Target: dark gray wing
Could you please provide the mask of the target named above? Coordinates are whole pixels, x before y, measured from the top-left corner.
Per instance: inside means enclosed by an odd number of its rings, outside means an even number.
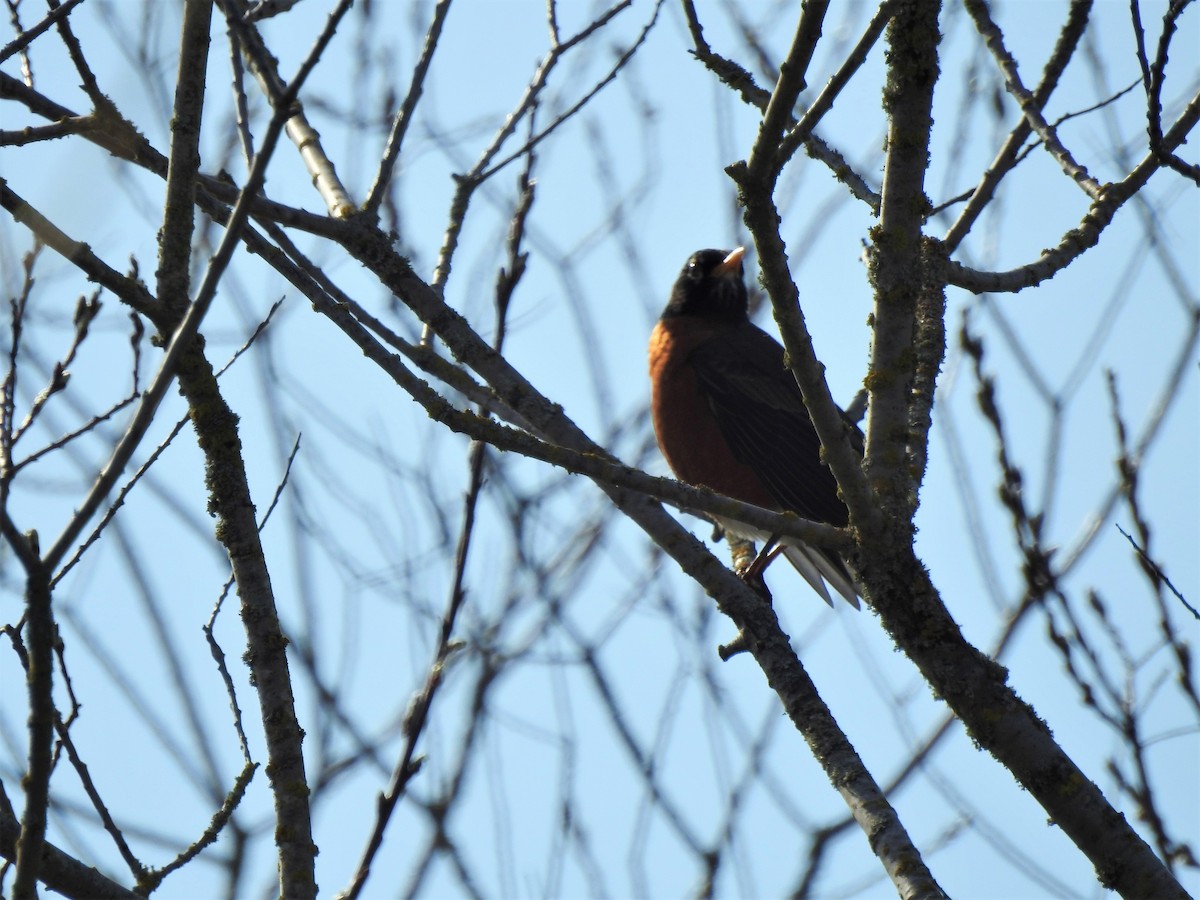
[[[737,459],[753,469],[780,507],[808,519],[840,526],[847,523],[847,511],[837,495],[837,486],[830,470],[820,461],[820,444],[792,374],[783,366],[784,350],[777,341],[757,327],[747,323],[736,331],[725,332],[699,346],[690,356],[697,378],[725,438]]]

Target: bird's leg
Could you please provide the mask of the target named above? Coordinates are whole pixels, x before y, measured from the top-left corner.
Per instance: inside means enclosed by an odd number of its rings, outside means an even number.
[[[761,551],[755,554],[755,546],[753,542],[728,534],[732,564],[735,572],[749,585],[771,602],[772,598],[763,577],[764,570],[780,551],[777,538],[772,538],[766,543]]]
[[[743,575],[753,563],[756,555],[756,549],[753,542],[725,533],[729,544],[732,567],[739,576]]]
[[[735,572],[770,604],[774,601],[762,575],[766,566],[778,551],[771,548],[778,542],[773,539],[765,545],[762,552],[756,554],[754,543],[725,532],[730,548],[732,564]],[[723,662],[732,657],[749,649],[744,633],[740,631],[733,640],[726,644],[718,646],[718,653]]]
[[[752,584],[763,583],[763,574],[768,565],[779,555],[783,548],[779,541],[779,536],[775,535],[765,542],[760,552],[746,568],[740,572],[743,578]],[[750,544],[751,550],[754,546]]]

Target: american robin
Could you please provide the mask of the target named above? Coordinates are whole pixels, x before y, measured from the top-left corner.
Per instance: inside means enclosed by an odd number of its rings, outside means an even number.
[[[750,322],[742,262],[744,247],[731,252],[709,249],[691,255],[673,287],[669,301],[650,338],[651,412],[658,445],[677,478],[764,508],[791,511],[807,519],[843,527],[849,518],[832,473],[820,459],[820,443],[793,375],[784,365],[785,350],[775,339]],[[781,551],[828,604],[833,605],[825,581],[857,609],[858,595],[851,574],[837,552],[808,546],[788,537]],[[726,517],[715,517],[729,535],[751,541],[774,540],[773,536]]]

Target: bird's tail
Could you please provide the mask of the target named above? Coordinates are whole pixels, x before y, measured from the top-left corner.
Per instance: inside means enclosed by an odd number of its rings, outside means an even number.
[[[850,572],[840,558],[802,544],[784,546],[782,552],[802,576],[831,608],[834,604],[825,582],[831,586],[851,605],[856,609],[860,608],[859,595]]]

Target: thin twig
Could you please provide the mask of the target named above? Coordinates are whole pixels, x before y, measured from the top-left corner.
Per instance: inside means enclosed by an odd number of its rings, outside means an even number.
[[[19,36],[0,49],[0,64],[14,55],[23,51],[34,41],[60,20],[66,18],[84,0],[67,0],[65,2],[52,8],[50,12],[36,25],[31,28],[22,30]]]
[[[1118,523],[1114,523],[1114,527],[1123,535],[1137,553],[1139,559],[1153,574],[1155,578],[1160,579],[1165,586],[1175,595],[1194,618],[1200,619],[1200,610],[1190,604],[1182,593],[1171,581],[1162,569],[1147,553],[1128,532],[1121,528]]]
[[[802,116],[790,129],[784,137],[779,148],[777,165],[782,166],[809,137],[822,118],[833,106],[836,99],[865,61],[871,50],[877,43],[891,17],[895,0],[884,0],[874,14],[863,34],[836,72]]]
[[[362,213],[371,220],[377,218],[379,208],[390,184],[404,139],[415,112],[416,106],[422,94],[425,80],[440,38],[441,33],[452,0],[437,0],[431,21],[423,43],[421,54],[413,70],[408,91],[402,105],[395,117],[375,179],[362,206]]]

